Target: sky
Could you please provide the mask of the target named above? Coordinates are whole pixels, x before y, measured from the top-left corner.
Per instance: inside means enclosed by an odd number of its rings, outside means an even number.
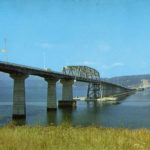
[[[44,59],[46,67],[56,71],[62,72],[63,66],[82,65],[88,66],[94,68],[100,72],[101,77],[109,77],[142,74],[150,74],[150,0],[71,0],[0,0],[0,49],[4,49],[4,39],[7,38],[7,47],[8,61],[14,63],[26,65],[40,68],[44,68]],[[6,61],[6,57],[5,53],[0,52],[0,61]]]

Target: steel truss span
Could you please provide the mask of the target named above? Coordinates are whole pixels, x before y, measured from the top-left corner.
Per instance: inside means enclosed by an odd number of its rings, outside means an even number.
[[[87,66],[64,66],[62,72],[65,74],[70,75],[78,77],[89,78],[89,79],[100,80],[100,75],[98,71],[94,69]],[[98,84],[93,83],[89,83],[88,86],[87,94],[87,98],[96,98],[100,97],[100,84],[96,83]]]
[[[98,71],[94,69],[87,66],[65,66],[64,68],[63,66],[63,71],[61,71],[65,74],[75,76],[86,78],[100,80],[100,76]]]

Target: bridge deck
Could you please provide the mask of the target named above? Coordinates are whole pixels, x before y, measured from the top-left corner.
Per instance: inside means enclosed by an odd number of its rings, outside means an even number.
[[[70,80],[71,79],[75,79],[76,81],[85,82],[100,83],[113,86],[121,88],[127,89],[129,88],[122,87],[122,86],[107,82],[94,79],[86,78],[75,76],[73,76],[65,74],[58,72],[42,69],[34,67],[31,67],[23,65],[7,62],[0,61],[0,71],[3,72],[13,74],[19,74],[17,73],[21,74],[32,75],[43,77],[62,79]]]

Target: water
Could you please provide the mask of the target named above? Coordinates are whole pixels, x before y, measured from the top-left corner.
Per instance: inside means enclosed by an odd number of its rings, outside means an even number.
[[[24,123],[32,125],[36,124],[38,122],[43,125],[47,125],[51,123],[58,125],[65,120],[69,121],[72,125],[77,126],[77,125],[84,126],[92,125],[117,128],[123,125],[124,127],[128,128],[128,127],[133,129],[143,127],[150,128],[150,121],[149,117],[150,111],[150,90],[142,91],[136,93],[128,97],[123,100],[121,100],[116,103],[104,103],[98,102],[96,103],[92,102],[86,103],[88,102],[77,102],[77,109],[59,109],[55,112],[56,111],[48,112],[46,110],[46,87],[44,88],[26,88],[26,120],[24,120]],[[6,125],[8,121],[12,121],[12,87],[7,88],[2,86],[0,89],[0,125]],[[78,88],[74,88],[74,95],[83,96],[83,92],[85,94],[86,90],[82,87]],[[59,100],[61,97],[61,87],[57,87],[57,94]]]

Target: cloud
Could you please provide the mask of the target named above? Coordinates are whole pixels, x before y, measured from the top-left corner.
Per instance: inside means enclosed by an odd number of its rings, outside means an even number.
[[[46,49],[54,48],[56,46],[54,44],[46,43],[42,43],[38,44],[41,48]]]
[[[88,65],[94,65],[95,63],[87,61],[85,61],[81,64]]]
[[[81,61],[83,62],[78,62],[74,63],[74,65],[79,66],[88,66],[92,68],[96,68],[97,66],[101,66],[100,65],[94,62],[88,61]]]
[[[67,43],[68,44],[64,43],[52,43],[45,42],[41,43],[35,43],[35,46],[37,46],[43,49],[63,49],[61,48],[66,49],[74,47],[73,46]]]
[[[119,62],[115,62],[117,63],[112,64],[112,67],[121,66],[123,66],[123,63]]]
[[[102,65],[102,69],[108,69],[116,67],[120,67],[124,65],[124,64],[120,62],[115,62],[117,63],[114,63],[110,65]]]
[[[111,67],[112,66],[106,65],[102,65],[101,68],[103,69],[107,69]]]
[[[112,68],[124,66],[125,65],[121,62],[118,62],[110,64],[111,65],[97,63],[95,62],[87,61],[86,59],[86,61],[75,63],[74,64],[78,66],[83,65],[91,67],[95,69],[111,69]],[[66,64],[69,65],[71,64]]]
[[[109,44],[103,43],[99,45],[98,44],[98,48],[102,51],[108,51],[112,48],[111,47]]]

